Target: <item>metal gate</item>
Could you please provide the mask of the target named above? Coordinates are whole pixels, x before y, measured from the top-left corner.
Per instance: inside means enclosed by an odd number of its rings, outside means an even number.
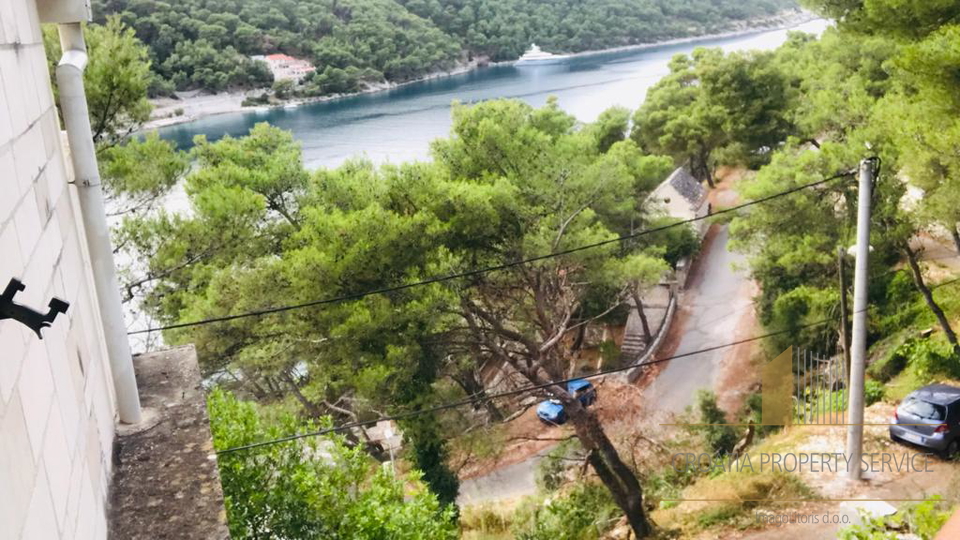
[[[794,424],[845,424],[848,405],[848,389],[846,369],[843,357],[828,358],[809,350],[794,349],[794,376],[795,380],[794,401]]]

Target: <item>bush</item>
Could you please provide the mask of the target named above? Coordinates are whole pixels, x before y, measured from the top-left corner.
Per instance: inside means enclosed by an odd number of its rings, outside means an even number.
[[[943,341],[934,339],[917,339],[906,342],[906,352],[910,366],[917,374],[918,378],[926,383],[932,381],[936,376],[943,375],[953,378],[960,377],[960,365],[954,357],[950,345]]]
[[[560,488],[564,481],[564,476],[569,464],[568,458],[582,450],[582,447],[578,439],[570,439],[561,443],[556,447],[550,451],[538,465],[535,474],[536,484],[540,490],[548,493],[553,492]]]
[[[593,483],[578,484],[567,496],[548,501],[536,508],[524,519],[515,519],[516,523],[522,524],[520,530],[514,531],[518,540],[597,540],[616,523],[622,513],[613,501],[609,491],[604,486]]]
[[[875,380],[866,380],[864,389],[866,406],[872,405],[884,399],[886,391],[882,383]]]
[[[752,421],[755,425],[755,441],[781,429],[780,426],[772,425],[764,425],[762,415],[762,394],[758,392],[750,393],[745,401],[745,411],[741,420],[742,423],[748,423]]]
[[[681,498],[683,490],[695,481],[698,475],[697,467],[681,467],[667,466],[656,473],[648,476],[643,483],[644,495],[647,502],[651,504],[656,504],[662,508],[670,508],[680,503],[675,500]],[[673,499],[670,501],[663,501],[663,499]]]
[[[272,89],[275,96],[279,99],[287,99],[291,97],[295,94],[295,86],[294,81],[287,79],[285,80],[281,80],[274,82]]]
[[[865,517],[863,524],[846,527],[838,531],[838,538],[845,540],[900,538],[909,536],[918,537],[924,540],[932,539],[948,519],[951,513],[948,507],[937,497],[922,502],[904,505],[897,513],[891,516],[884,516],[873,518]]]
[[[243,100],[241,104],[242,107],[255,106],[265,105],[270,103],[270,99],[268,94],[264,92],[258,96],[254,97],[248,97]]]
[[[510,530],[512,521],[510,513],[501,506],[485,504],[475,506],[465,507],[461,513],[460,522],[463,531],[473,531],[483,534],[492,534],[505,533]]]
[[[902,345],[893,350],[886,355],[872,363],[867,370],[868,374],[875,379],[881,382],[887,382],[895,377],[906,368],[908,358]]]
[[[693,430],[702,435],[709,448],[717,455],[724,455],[730,452],[738,441],[738,436],[731,425],[726,425],[727,420],[724,413],[719,408],[716,401],[716,396],[712,391],[700,390],[697,395],[697,408],[700,414],[700,426],[694,426]]]

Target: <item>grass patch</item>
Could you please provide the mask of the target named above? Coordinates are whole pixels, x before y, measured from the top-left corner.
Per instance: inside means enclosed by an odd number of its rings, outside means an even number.
[[[505,503],[487,503],[479,505],[461,507],[460,522],[463,533],[463,538],[477,540],[498,540],[502,538],[512,538],[511,529],[513,521],[514,505]]]
[[[915,370],[906,369],[886,384],[886,391],[887,397],[893,401],[898,402],[905,398],[907,395],[921,386],[923,386],[923,382],[919,377]]]
[[[709,529],[721,527],[725,529],[746,529],[755,526],[754,510],[764,507],[765,503],[749,500],[760,499],[811,498],[817,495],[795,475],[781,472],[753,473],[742,471],[702,477],[682,492],[682,499],[721,499],[717,501],[685,501],[673,507],[654,511],[654,520],[666,529],[678,530],[684,535],[694,535]]]

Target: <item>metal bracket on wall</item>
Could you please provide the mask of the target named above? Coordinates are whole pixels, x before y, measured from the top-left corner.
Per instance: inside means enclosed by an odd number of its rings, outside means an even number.
[[[39,339],[44,339],[40,331],[44,328],[49,327],[58,315],[66,312],[69,307],[69,303],[55,297],[50,300],[47,313],[43,314],[25,306],[17,304],[13,300],[15,295],[25,289],[25,285],[17,279],[12,278],[0,296],[0,320],[9,319],[17,320],[35,332]]]

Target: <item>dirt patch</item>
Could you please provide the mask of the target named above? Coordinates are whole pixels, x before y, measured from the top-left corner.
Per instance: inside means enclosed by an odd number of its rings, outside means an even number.
[[[743,168],[720,167],[717,172],[716,177],[715,188],[711,189],[708,194],[708,200],[713,208],[726,208],[739,204],[741,200],[739,195],[735,189],[737,183],[751,172]]]
[[[760,351],[760,341],[750,341],[732,347],[722,359],[716,390],[719,407],[727,413],[729,421],[736,421],[734,417],[741,410],[748,395],[759,389],[760,371],[755,363],[756,356]],[[755,309],[748,309],[741,316],[737,324],[737,329],[734,340],[739,341],[750,339],[758,334],[758,326]],[[746,285],[751,296],[756,296],[759,292],[758,286],[754,281]]]
[[[491,472],[520,462],[572,435],[572,430],[567,427],[548,426],[539,420],[536,415],[535,407],[531,407],[520,416],[510,422],[490,427],[490,437],[504,440],[503,450],[493,457],[479,457],[475,455],[468,455],[466,448],[455,451],[452,460],[461,480],[466,480],[486,475]]]
[[[488,458],[459,455],[453,458],[453,463],[462,463],[459,467],[459,476],[462,481],[483,476],[491,472],[521,462],[550,447],[574,436],[571,426],[550,426],[543,423],[536,417],[535,408],[530,408],[524,414],[512,421],[495,427],[499,432],[495,435],[504,439],[504,449],[498,456]],[[623,427],[623,422],[631,423],[642,416],[642,390],[637,386],[619,382],[611,378],[596,383],[598,396],[594,408],[602,424],[608,428],[608,434]]]

